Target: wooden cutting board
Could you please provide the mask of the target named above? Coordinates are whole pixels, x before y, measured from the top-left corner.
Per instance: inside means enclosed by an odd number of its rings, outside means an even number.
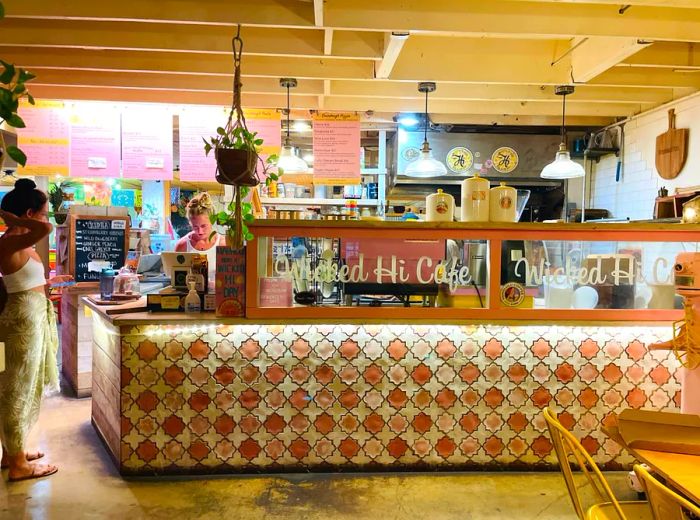
[[[677,177],[682,170],[687,159],[688,138],[689,132],[688,128],[680,129],[675,128],[675,112],[673,108],[668,111],[669,123],[669,128],[666,132],[656,137],[656,154],[655,158],[656,168],[660,176],[665,179],[673,179]]]

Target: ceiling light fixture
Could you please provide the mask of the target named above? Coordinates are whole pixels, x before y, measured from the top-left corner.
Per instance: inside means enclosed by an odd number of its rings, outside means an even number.
[[[422,145],[420,156],[406,167],[404,174],[409,177],[426,178],[441,176],[447,173],[446,166],[441,162],[433,158],[427,137],[429,121],[428,112],[428,94],[436,90],[436,84],[433,82],[421,82],[418,87],[418,91],[425,94],[424,131],[424,141]]]
[[[296,155],[295,150],[290,143],[290,89],[297,87],[297,80],[294,78],[280,78],[280,85],[287,90],[286,126],[286,136],[277,163],[278,168],[280,168],[286,173],[305,173],[308,169],[307,163],[302,159]]]
[[[541,178],[548,179],[558,179],[556,180],[584,177],[585,171],[582,165],[573,161],[567,148],[566,143],[565,117],[566,101],[566,96],[574,93],[574,86],[568,85],[555,87],[555,94],[562,96],[563,100],[561,135],[561,142],[554,161],[545,166],[540,175]]]
[[[420,124],[420,119],[417,114],[413,114],[407,113],[409,114],[402,114],[397,117],[397,122],[400,126],[411,128],[416,126]]]
[[[312,129],[311,125],[306,121],[300,120],[299,121],[295,121],[292,125],[292,129],[296,132],[304,132],[311,131]]]

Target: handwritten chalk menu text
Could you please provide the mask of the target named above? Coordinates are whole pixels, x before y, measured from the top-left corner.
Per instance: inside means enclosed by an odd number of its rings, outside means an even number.
[[[361,146],[360,135],[360,124],[359,115],[352,113],[320,112],[314,115],[313,124],[314,184],[338,185],[343,184],[359,184],[361,180],[360,150]]]
[[[126,217],[117,217],[73,216],[71,222],[71,270],[76,282],[88,282],[99,281],[101,269],[112,267],[119,270],[125,263],[127,248],[128,226]]]
[[[216,253],[217,255],[215,284],[216,288],[216,316],[239,317],[245,315],[245,299],[246,293],[245,277],[246,273],[245,254],[245,249],[235,249],[227,247],[217,247]]]
[[[69,110],[62,101],[54,101],[40,100],[33,106],[25,102],[20,103],[18,115],[25,121],[25,128],[17,128],[18,145],[28,157],[26,166],[17,168],[20,175],[59,175],[67,176],[69,172],[70,154],[70,131]]]

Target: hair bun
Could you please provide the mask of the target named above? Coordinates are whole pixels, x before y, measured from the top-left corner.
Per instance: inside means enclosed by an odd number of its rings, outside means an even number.
[[[37,186],[33,180],[26,178],[20,178],[15,182],[14,189],[23,192],[35,190]]]

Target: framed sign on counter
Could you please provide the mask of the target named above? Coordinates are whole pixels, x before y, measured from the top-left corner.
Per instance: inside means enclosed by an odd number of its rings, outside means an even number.
[[[128,248],[129,226],[129,218],[124,216],[72,215],[70,221],[69,264],[70,273],[78,283],[85,282],[95,282],[99,280],[102,269],[108,267],[119,269],[125,264]]]

